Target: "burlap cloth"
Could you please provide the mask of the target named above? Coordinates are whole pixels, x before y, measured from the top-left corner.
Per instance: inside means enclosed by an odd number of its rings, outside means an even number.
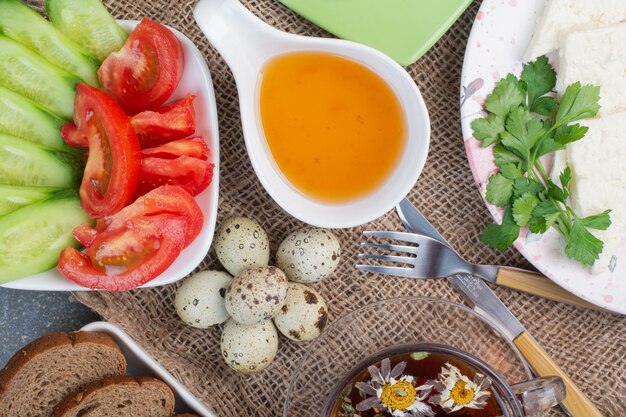
[[[308,346],[283,340],[275,363],[258,376],[240,376],[231,371],[220,356],[219,343],[220,329],[199,330],[188,327],[177,318],[174,307],[174,296],[177,288],[175,284],[160,288],[140,290],[121,294],[95,293],[76,293],[75,297],[108,320],[119,325],[220,416],[278,416],[281,412],[289,377]],[[421,59],[407,69],[420,87],[430,114],[432,126],[431,146],[427,164],[410,198],[460,253],[473,262],[496,263],[529,267],[520,255],[513,251],[500,254],[480,243],[478,237],[489,216],[479,196],[468,166],[461,137],[459,110],[459,81],[465,44],[480,2],[475,2],[445,36]],[[497,287],[498,295],[558,363],[607,416],[626,416],[626,318],[572,307]],[[178,29],[192,39],[204,54],[213,77],[220,121],[221,151],[219,221],[230,215],[239,214],[255,218],[264,226],[271,238],[273,251],[288,232],[303,225],[279,208],[264,190],[254,174],[245,149],[240,121],[236,86],[228,67],[200,32],[191,15],[196,1],[138,0],[105,1],[116,18],[137,19],[147,16]],[[328,302],[331,319],[376,300],[402,295],[423,295],[462,301],[445,280],[418,281],[363,274],[354,269],[361,230],[402,230],[395,213],[391,212],[364,227],[337,231],[344,251],[342,262],[334,277],[316,285]],[[330,36],[274,0],[243,0],[260,18],[282,30],[292,33],[317,36]],[[198,269],[219,268],[212,250]]]

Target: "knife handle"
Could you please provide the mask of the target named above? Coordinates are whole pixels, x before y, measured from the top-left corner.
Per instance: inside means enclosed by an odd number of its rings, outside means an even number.
[[[561,404],[572,417],[603,417],[601,413],[585,395],[563,371],[549,356],[533,337],[526,332],[523,332],[513,340],[513,341],[537,376],[551,376],[555,375],[561,377],[566,388],[566,396]]]
[[[502,286],[539,296],[549,299],[595,310],[607,312],[607,310],[588,302],[572,294],[556,284],[551,280],[543,275],[534,272],[508,267],[499,267],[496,276],[496,284]]]

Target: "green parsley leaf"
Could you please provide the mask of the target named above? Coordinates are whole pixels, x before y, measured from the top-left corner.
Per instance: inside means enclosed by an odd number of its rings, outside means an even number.
[[[603,242],[597,238],[590,232],[586,229],[581,220],[575,217],[566,243],[565,252],[567,256],[585,265],[593,265],[602,251],[603,247]]]
[[[559,176],[560,181],[565,198],[569,197],[569,185],[572,179],[571,170],[569,167],[566,167],[562,173]]]
[[[550,200],[543,200],[533,209],[531,218],[529,221],[529,227],[532,233],[544,233],[557,220],[561,212],[559,208],[554,205]]]
[[[504,250],[512,246],[512,245],[519,235],[520,227],[515,222],[512,216],[510,208],[507,208],[504,214],[502,224],[499,225],[494,223],[488,224],[481,235],[480,240],[484,243],[492,247],[500,250]]]
[[[539,114],[543,116],[548,116],[552,114],[556,106],[556,102],[555,98],[549,96],[545,96],[537,99],[533,102],[530,108],[531,112]]]
[[[540,56],[535,60],[524,65],[521,75],[521,80],[526,83],[528,98],[528,104],[531,108],[536,100],[550,91],[555,87],[556,81],[556,73],[548,60],[547,56]]]
[[[549,198],[552,198],[560,202],[565,204],[568,196],[568,192],[562,189],[552,181],[548,178],[547,183],[548,190],[547,194]]]
[[[579,140],[584,137],[588,130],[588,127],[582,126],[578,124],[574,124],[572,125],[565,125],[559,126],[555,129],[554,140],[558,143],[564,145]]]
[[[494,147],[494,156],[496,165],[500,168],[507,164],[516,164],[521,163],[522,159],[502,145],[499,144]]]
[[[509,74],[508,76],[500,80],[496,85],[492,93],[486,98],[485,107],[487,111],[503,118],[514,108],[524,104],[525,100],[525,93],[521,84],[517,78],[513,74]]]
[[[581,222],[585,227],[600,230],[605,230],[611,225],[610,214],[611,210],[609,209],[600,214],[590,216],[580,219]]]
[[[500,174],[495,174],[490,177],[486,192],[486,199],[493,204],[497,206],[507,206],[511,197],[513,190],[513,181]]]
[[[529,114],[527,110],[521,107],[512,110],[506,120],[505,125],[506,131],[501,135],[503,145],[517,152],[522,157],[527,158],[530,150],[537,142],[543,136],[547,133],[544,129],[543,123],[540,119]]]
[[[513,197],[517,198],[524,194],[529,193],[542,199],[545,188],[542,184],[530,179],[524,177],[522,178],[515,179],[513,189]]]
[[[532,213],[534,209],[541,201],[534,195],[530,193],[525,193],[514,201],[512,211],[514,220],[518,226],[522,227],[526,225],[532,217]]]
[[[586,118],[594,117],[600,109],[599,100],[600,87],[589,85],[581,86],[579,81],[567,87],[561,99],[556,115],[556,125],[562,125]]]
[[[506,178],[512,180],[514,180],[523,176],[523,173],[520,165],[518,164],[505,164],[500,168],[500,173]]]
[[[504,131],[504,118],[501,117],[494,114],[492,114],[485,118],[475,119],[471,124],[473,131],[473,136],[478,140],[482,142],[482,146],[486,147],[494,143],[498,143],[500,139],[499,135]]]

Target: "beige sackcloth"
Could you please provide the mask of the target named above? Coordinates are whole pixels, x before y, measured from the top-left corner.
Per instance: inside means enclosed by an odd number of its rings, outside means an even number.
[[[277,360],[267,369],[257,376],[240,376],[231,371],[219,355],[220,328],[201,330],[188,327],[179,320],[174,310],[174,297],[178,283],[159,288],[144,289],[120,294],[89,292],[73,294],[77,299],[97,312],[105,319],[119,325],[206,404],[220,416],[280,416],[289,378],[308,346],[281,339]],[[502,253],[490,249],[480,242],[478,236],[490,218],[474,183],[464,151],[459,117],[459,82],[466,43],[480,2],[474,2],[458,21],[425,56],[407,69],[420,88],[430,114],[432,129],[430,152],[425,168],[409,197],[460,253],[473,262],[529,267],[520,254],[513,250]],[[496,293],[555,360],[607,416],[626,417],[626,318],[569,306],[502,288],[495,288]],[[239,114],[237,90],[230,69],[198,29],[192,14],[196,1],[134,0],[104,1],[114,17],[124,19],[140,19],[145,16],[176,28],[193,40],[205,57],[212,75],[217,99],[221,145],[220,190],[218,224],[227,216],[237,214],[255,218],[267,230],[273,251],[288,232],[303,225],[288,215],[267,194],[254,174],[245,148]],[[362,227],[336,231],[343,247],[343,259],[334,276],[315,285],[327,300],[331,321],[343,314],[377,300],[403,295],[424,295],[462,302],[460,298],[445,280],[414,280],[384,277],[358,272],[354,267],[362,230],[403,230],[394,211]],[[284,31],[295,34],[326,37],[330,35],[274,0],[242,0],[262,20]],[[199,269],[220,268],[214,253],[210,251]],[[552,415],[565,415],[559,410]],[[393,1],[386,0],[392,8]]]

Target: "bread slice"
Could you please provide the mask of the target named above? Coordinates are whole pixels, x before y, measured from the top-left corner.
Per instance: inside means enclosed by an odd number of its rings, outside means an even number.
[[[95,332],[78,332],[76,333],[52,333],[34,341],[16,353],[0,373],[0,417],[49,417],[58,403],[70,393],[82,388],[94,381],[111,376],[126,373],[126,361],[118,345],[109,335]]]
[[[58,404],[53,413],[53,417],[169,417],[174,413],[174,395],[168,385],[157,379],[146,377],[114,376],[90,384],[83,390],[68,396]]]

